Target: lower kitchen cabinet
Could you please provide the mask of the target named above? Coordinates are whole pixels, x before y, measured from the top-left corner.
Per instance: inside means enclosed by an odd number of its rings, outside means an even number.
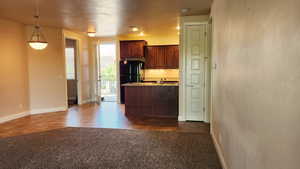
[[[125,101],[125,111],[126,115],[130,116],[139,117],[147,117],[170,118],[178,118],[178,86],[126,86],[125,89],[126,96]]]

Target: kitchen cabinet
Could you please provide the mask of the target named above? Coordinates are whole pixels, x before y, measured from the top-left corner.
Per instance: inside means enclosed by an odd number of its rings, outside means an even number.
[[[146,57],[145,68],[148,69],[178,69],[179,67],[179,49],[178,45],[164,45],[160,46],[147,46],[146,49]]]
[[[123,60],[133,58],[144,58],[144,49],[146,44],[147,46],[147,42],[143,40],[134,40],[130,41],[120,41],[120,56],[121,60]]]
[[[133,117],[140,117],[161,118],[172,118],[177,119],[179,110],[178,105],[178,86],[125,86],[126,99],[125,100],[125,115]]]
[[[166,63],[167,67],[170,69],[178,69],[179,67],[179,46],[170,46],[167,48]]]

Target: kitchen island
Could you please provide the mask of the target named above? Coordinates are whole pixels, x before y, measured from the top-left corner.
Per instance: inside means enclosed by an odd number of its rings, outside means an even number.
[[[127,84],[122,84],[125,88],[125,114],[128,116],[138,117],[165,118],[171,118],[178,119],[178,95],[179,91],[178,87],[178,83],[129,83]]]

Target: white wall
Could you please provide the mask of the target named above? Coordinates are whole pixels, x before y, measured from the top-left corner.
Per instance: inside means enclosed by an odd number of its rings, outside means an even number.
[[[213,132],[225,158],[226,163],[230,169],[300,169],[300,150],[299,146],[300,140],[300,106],[299,102],[300,94],[300,21],[300,0],[214,0],[212,12],[214,26],[213,31],[213,63],[217,63],[217,68],[214,72],[213,117]]]

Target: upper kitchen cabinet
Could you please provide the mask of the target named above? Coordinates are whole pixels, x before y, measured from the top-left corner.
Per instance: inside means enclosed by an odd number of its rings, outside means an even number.
[[[172,69],[178,69],[179,67],[179,46],[177,45],[171,45],[173,46],[168,46],[166,50],[167,51],[166,54],[167,52],[166,58],[166,62],[167,68]]]
[[[143,58],[144,56],[144,48],[146,44],[147,46],[147,42],[143,40],[134,40],[132,41],[120,41],[120,57],[122,61],[122,59],[135,58]]]
[[[146,49],[146,57],[145,68],[148,69],[178,69],[179,67],[179,49],[178,45],[164,45],[160,46],[147,46]]]

